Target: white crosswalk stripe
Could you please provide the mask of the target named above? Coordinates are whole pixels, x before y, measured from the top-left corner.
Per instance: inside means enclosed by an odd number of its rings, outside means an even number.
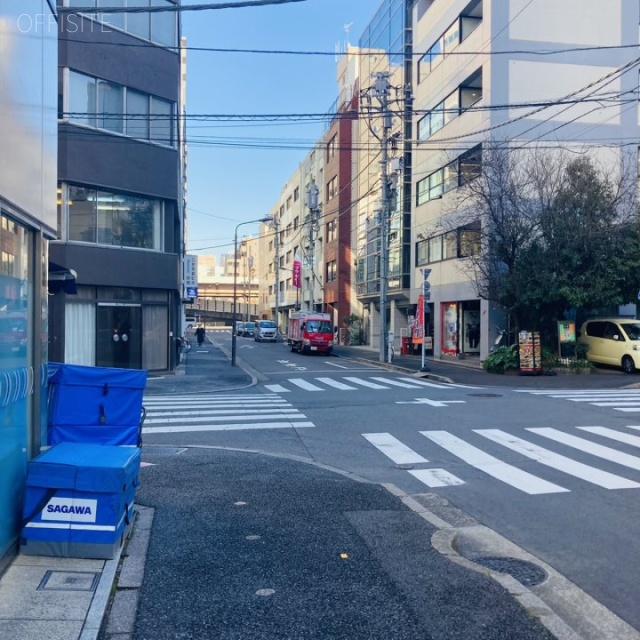
[[[516,392],[567,400],[572,402],[581,403],[586,403],[605,408],[611,408],[616,411],[627,413],[640,412],[640,389],[569,390],[539,390],[517,389]]]
[[[359,377],[345,376],[340,378],[330,377],[300,378],[287,378],[279,384],[265,384],[263,388],[274,393],[287,393],[293,390],[285,385],[292,385],[296,390],[300,389],[313,392],[335,389],[341,391],[361,390],[365,388],[379,390],[385,390],[401,388],[410,389],[420,389],[426,387],[437,389],[446,389],[450,390],[454,388],[476,389],[481,387],[470,387],[465,385],[434,383],[415,378],[402,377],[365,376]]]
[[[211,394],[147,396],[144,401],[146,415],[142,430],[143,434],[240,430],[294,428],[306,428],[315,426],[308,418],[286,401],[274,394],[229,394],[225,395]]]
[[[421,431],[420,433],[464,461],[487,474],[512,486],[530,495],[567,492],[568,490],[560,486],[542,479],[518,468],[506,463],[457,437],[444,431]]]
[[[562,455],[558,454],[497,429],[475,430],[479,434],[491,440],[542,464],[589,482],[608,489],[639,488],[640,484],[576,461]]]
[[[640,458],[625,452],[605,446],[595,441],[573,435],[565,430],[550,428],[526,428],[533,438],[544,438],[554,444],[571,448],[595,458],[594,464],[588,464],[559,453],[501,429],[474,429],[468,437],[480,436],[488,441],[489,451],[447,431],[420,431],[429,441],[492,478],[530,495],[561,493],[570,492],[567,488],[521,469],[510,457],[509,464],[501,459],[501,449],[507,449],[553,470],[607,490],[640,489],[639,475],[635,480],[597,467],[598,458],[608,463],[626,467],[636,472],[640,471]],[[379,451],[396,464],[418,465],[426,468],[408,469],[408,473],[426,485],[433,488],[461,486],[466,481],[442,468],[434,468],[438,462],[438,448],[427,447],[428,458],[409,447],[389,432],[361,434]],[[629,425],[618,429],[595,426],[579,426],[575,428],[585,435],[608,439],[640,449],[640,436],[634,435],[628,430],[640,431],[640,426]]]

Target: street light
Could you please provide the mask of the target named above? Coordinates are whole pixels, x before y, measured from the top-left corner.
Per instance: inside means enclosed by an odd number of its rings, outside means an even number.
[[[238,231],[239,227],[247,224],[264,223],[271,222],[272,218],[268,217],[262,218],[239,223],[235,228],[234,239],[234,268],[233,291],[232,333],[232,346],[231,365],[236,367],[236,348],[237,334],[236,330],[237,314],[237,253]]]

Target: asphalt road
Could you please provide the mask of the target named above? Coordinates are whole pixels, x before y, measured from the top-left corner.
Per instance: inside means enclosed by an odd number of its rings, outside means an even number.
[[[636,506],[640,488],[640,429],[634,426],[633,406],[640,391],[630,388],[635,378],[609,370],[595,375],[548,381],[546,393],[541,380],[502,377],[499,385],[482,372],[444,364],[437,373],[457,381],[453,385],[380,369],[370,364],[339,358],[293,354],[283,344],[257,344],[247,339],[238,339],[238,354],[257,384],[222,394],[208,393],[206,376],[189,376],[164,389],[171,393],[196,393],[185,405],[191,417],[157,416],[146,423],[145,443],[209,446],[256,450],[313,461],[352,473],[376,483],[390,483],[412,496],[437,496],[541,559],[636,629],[640,629],[637,587],[640,523]],[[213,360],[224,369],[224,353],[212,348],[209,353],[189,355],[194,368],[200,358],[214,372]],[[231,372],[239,388],[252,382],[237,370]],[[229,348],[228,333],[211,336],[224,350]],[[182,419],[182,429],[174,427]]]

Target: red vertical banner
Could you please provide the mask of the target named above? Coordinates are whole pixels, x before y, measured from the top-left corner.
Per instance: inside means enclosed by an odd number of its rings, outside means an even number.
[[[423,336],[424,328],[424,296],[420,293],[418,300],[415,319],[412,334],[412,338],[416,338],[422,340]]]
[[[295,256],[293,264],[292,275],[292,287],[300,289],[301,287],[301,262],[298,256]]]

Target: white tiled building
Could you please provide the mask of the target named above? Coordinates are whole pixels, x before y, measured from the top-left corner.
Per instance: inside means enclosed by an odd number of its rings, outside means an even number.
[[[411,303],[417,302],[424,267],[430,268],[431,304],[434,327],[434,354],[486,354],[501,320],[487,302],[479,298],[470,279],[460,268],[472,229],[442,232],[442,218],[458,185],[480,165],[486,146],[507,143],[511,146],[560,146],[595,155],[614,169],[619,165],[622,152],[619,142],[638,138],[637,65],[628,65],[637,55],[639,15],[638,3],[613,0],[417,0],[413,9],[414,51],[424,52],[413,69],[414,121],[412,244],[414,248]],[[468,327],[480,323],[480,342],[469,338]]]

